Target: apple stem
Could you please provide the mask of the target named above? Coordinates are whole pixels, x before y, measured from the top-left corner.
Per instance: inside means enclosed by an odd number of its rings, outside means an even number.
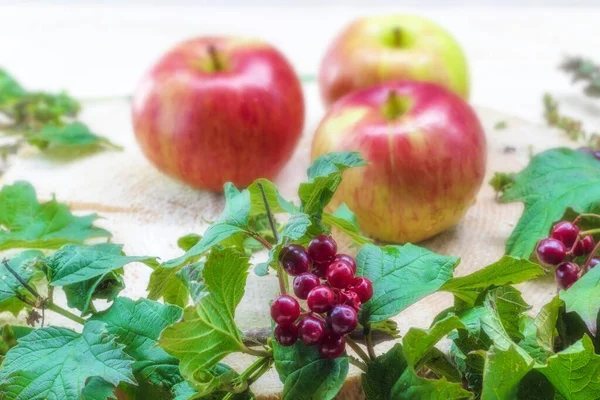
[[[212,44],[208,46],[208,52],[211,59],[214,70],[215,71],[219,71],[223,70],[223,66],[219,58],[217,50],[215,46],[215,45]]]
[[[401,47],[402,44],[401,39],[402,39],[401,34],[402,32],[400,28],[398,27],[394,27],[392,32],[393,36],[393,43],[395,47]]]

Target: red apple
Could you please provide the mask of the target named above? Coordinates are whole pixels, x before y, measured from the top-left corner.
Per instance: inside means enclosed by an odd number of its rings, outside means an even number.
[[[466,59],[460,46],[448,32],[433,22],[418,16],[406,15],[370,16],[357,20],[347,27],[330,46],[322,62],[319,79],[321,94],[326,105],[330,105],[336,100],[355,90],[372,86],[388,81],[403,80],[415,80],[433,82],[445,86],[467,99],[469,91],[469,75]]]
[[[482,127],[472,108],[457,95],[436,84],[412,81],[388,83],[355,92],[341,99],[333,105],[318,127],[312,149],[313,159],[325,153],[335,151],[358,151],[371,163],[367,166],[351,169],[345,172],[343,181],[334,198],[334,204],[344,202],[355,212],[362,229],[368,235],[387,242],[416,242],[429,238],[457,223],[474,201],[484,177],[486,160],[486,142]]]
[[[195,187],[221,192],[224,183],[230,181],[240,187],[245,187],[259,177],[274,178],[289,159],[301,135],[304,118],[304,101],[299,79],[285,57],[269,44],[260,41],[237,38],[205,37],[183,42],[164,55],[146,74],[134,96],[133,105],[133,122],[137,139],[145,155],[158,169]]]

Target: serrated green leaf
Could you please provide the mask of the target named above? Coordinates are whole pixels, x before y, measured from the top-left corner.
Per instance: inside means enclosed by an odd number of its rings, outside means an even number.
[[[184,267],[176,274],[186,288],[192,299],[193,304],[197,304],[200,300],[202,296],[206,294],[206,290],[202,275],[205,263],[203,262],[195,262]]]
[[[531,308],[523,299],[520,292],[512,286],[502,286],[489,291],[484,302],[484,307],[488,308],[490,312],[497,314],[500,321],[506,332],[509,336],[511,340],[517,342],[523,338],[520,328],[520,317],[523,313]]]
[[[115,386],[122,382],[135,383],[131,367],[133,361],[114,340],[114,336],[108,334],[103,323],[93,321],[86,324],[81,334],[77,333],[65,328],[50,327],[38,329],[19,340],[19,344],[9,351],[0,370],[0,390],[7,400],[27,400],[35,398],[42,399],[80,399],[87,380],[92,377],[97,376]]]
[[[378,357],[370,363],[366,373],[361,374],[361,381],[363,390],[367,400],[389,400],[392,388],[399,379],[407,367],[407,363],[404,357],[402,346],[400,343],[396,343],[388,352]]]
[[[525,209],[514,230],[506,243],[506,253],[516,257],[529,258],[539,240],[547,235],[553,223],[559,220],[567,208],[572,207],[577,213],[584,213],[600,205],[600,165],[597,160],[584,153],[564,148],[547,150],[535,156],[526,168],[515,176],[515,183],[507,189],[501,199],[504,203],[517,201],[525,203]]]
[[[463,301],[468,305],[472,306],[480,293],[485,289],[491,286],[500,286],[520,283],[546,274],[545,270],[539,265],[524,259],[520,259],[508,256],[504,256],[498,261],[486,267],[466,276],[453,278],[444,283],[440,290],[452,293]]]
[[[568,348],[547,359],[547,365],[535,368],[540,372],[552,383],[558,392],[568,400],[578,400],[597,399],[600,392],[600,355],[595,354],[593,343],[586,334],[582,339]]]
[[[323,214],[323,223],[327,225],[331,225],[336,228],[339,229],[351,238],[355,244],[361,246],[368,243],[373,243],[372,239],[362,236],[360,232],[358,221],[355,214],[349,209],[345,203],[342,203],[333,214],[325,212]]]
[[[447,355],[434,346],[426,355],[422,361],[423,367],[428,369],[432,372],[439,378],[445,378],[452,382],[461,382],[461,375],[456,366],[450,362]]]
[[[542,307],[535,319],[526,319],[521,321],[522,331],[524,338],[519,342],[519,346],[523,348],[538,362],[545,362],[547,357],[554,353],[555,339],[558,334],[556,327],[562,303],[557,295],[548,303]]]
[[[516,346],[511,345],[505,350],[492,346],[489,351],[485,363],[483,381],[483,388],[481,396],[481,400],[497,400],[512,399],[516,397],[521,379],[532,369],[534,362],[532,359],[527,360],[516,350]]]
[[[308,169],[307,174],[309,179],[308,182],[301,183],[298,191],[301,202],[301,211],[309,215],[315,215],[320,218],[324,208],[330,201],[342,180],[342,172],[349,168],[363,166],[367,164],[365,160],[356,152],[331,152],[318,157]]]
[[[555,397],[555,390],[553,386],[543,374],[535,370],[532,370],[520,381],[517,396],[516,398],[520,400],[547,400],[549,399],[560,400],[561,397]]]
[[[147,256],[126,256],[122,249],[122,245],[110,243],[103,243],[87,246],[68,244],[64,246],[46,260],[51,273],[50,285],[55,286],[62,286],[86,281],[99,276],[103,276],[112,271],[120,269],[125,265],[134,262],[141,262],[153,267],[157,265],[156,258]]]
[[[292,203],[281,196],[275,184],[269,180],[261,178],[253,182],[247,189],[250,195],[251,203],[250,214],[254,215],[266,213],[264,202],[258,183],[261,183],[265,193],[266,198],[272,213],[293,213],[297,211],[297,207]]]
[[[437,380],[427,379],[419,377],[412,368],[406,368],[401,377],[394,386],[392,390],[392,394],[390,398],[396,400],[412,400],[417,399],[440,400],[449,400],[468,399],[472,398],[472,393],[463,389],[461,384],[448,381],[444,378]]]
[[[362,247],[357,256],[357,276],[363,276],[368,278],[373,282],[374,294],[370,301],[362,305],[359,318],[363,325],[384,320],[395,315],[424,297],[437,291],[452,275],[454,269],[459,262],[457,258],[438,255],[425,249],[409,244],[402,246],[390,246],[380,247],[368,244]]]
[[[333,400],[342,387],[348,372],[349,364],[347,357],[340,357],[332,360],[326,359],[321,359],[313,361],[305,366],[290,374],[285,380],[282,398],[284,400]]]
[[[0,311],[9,311],[16,315],[25,307],[25,304],[16,298],[30,294],[10,271],[0,262]],[[9,265],[25,282],[33,284],[36,281],[43,278],[44,274],[36,266],[40,261],[43,256],[42,252],[35,250],[27,250],[7,261]]]
[[[248,190],[239,191],[231,183],[227,183],[224,187],[224,195],[226,199],[225,209],[219,219],[212,224],[206,231],[201,240],[183,255],[179,257],[168,261],[161,265],[165,268],[177,268],[199,257],[216,245],[228,239],[237,234],[248,233],[248,225],[251,207],[250,196]],[[152,291],[151,286],[148,291]]]
[[[597,330],[597,322],[600,309],[600,268],[592,268],[572,285],[568,290],[561,290],[559,294],[560,299],[564,301],[567,312],[575,312],[581,317],[592,334],[596,334]]]
[[[0,191],[0,250],[12,248],[38,248],[55,249],[67,243],[82,243],[88,239],[96,237],[109,237],[110,233],[103,229],[94,226],[93,222],[97,219],[97,215],[89,215],[81,217],[74,216],[66,205],[59,203],[54,200],[44,203],[38,203],[34,188],[28,182],[18,182],[11,185],[5,185]]]
[[[44,150],[50,150],[56,152],[67,152],[69,156],[74,155],[74,152],[84,152],[93,151],[106,148],[122,150],[122,147],[114,144],[109,140],[92,132],[87,125],[80,122],[73,122],[66,125],[45,125],[39,131],[27,136],[27,142],[32,145]]]
[[[179,371],[178,360],[170,356],[161,348],[156,345],[162,331],[167,327],[181,319],[183,312],[181,308],[144,299],[136,301],[123,297],[118,297],[109,309],[91,317],[89,321],[100,321],[106,324],[107,331],[116,336],[116,341],[124,345],[124,351],[135,360],[132,369],[138,381],[146,381],[155,387],[168,389],[182,380]]]
[[[417,365],[427,353],[431,349],[443,338],[455,329],[465,329],[464,325],[457,316],[449,315],[449,316],[435,323],[431,328],[427,330],[411,327],[403,339],[403,346],[404,356],[408,364],[413,367]]]
[[[248,258],[231,248],[219,249],[214,248],[211,252],[205,265],[203,273],[204,280],[208,294],[202,297],[196,307],[189,307],[184,311],[184,320],[167,328],[163,333],[159,343],[167,352],[180,360],[180,369],[184,377],[189,380],[193,377],[195,371],[210,369],[226,355],[244,349],[241,334],[234,321],[235,309],[243,297],[248,270]]]
[[[114,385],[106,381],[99,377],[92,377],[83,389],[82,396],[83,400],[98,400],[117,399],[117,398],[114,392],[116,388]]]
[[[166,268],[159,266],[151,274],[148,286],[148,299],[155,300],[164,299],[165,302],[176,305],[183,308],[187,306],[189,302],[189,298],[190,294],[183,280],[180,279],[177,274],[184,267],[172,268]]]
[[[65,293],[67,299],[67,303],[70,308],[80,309],[82,317],[96,310],[93,305],[93,300],[100,299],[104,299],[108,301],[113,301],[125,287],[125,283],[123,277],[123,270],[121,269],[81,282],[64,286],[62,288]]]

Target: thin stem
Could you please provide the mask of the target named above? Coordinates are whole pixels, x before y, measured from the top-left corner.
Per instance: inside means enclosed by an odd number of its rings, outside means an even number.
[[[369,356],[372,360],[376,358],[377,356],[375,352],[371,330],[369,328],[365,328],[364,332],[367,349]]]
[[[589,213],[581,213],[583,214],[579,214],[573,222],[576,226],[581,219],[586,218],[595,218],[600,219],[600,215],[599,214]]]
[[[24,280],[9,264],[7,259],[5,257],[2,262],[2,263],[6,268],[19,282],[23,287],[36,297],[36,299],[41,300],[42,298],[37,291]]]
[[[257,184],[261,193],[266,212],[273,235],[276,242],[279,242],[279,238],[278,233],[276,227],[274,218],[270,208],[262,182],[258,181]],[[277,268],[277,273],[281,295],[285,295],[287,292],[287,287],[288,283],[284,272],[280,264],[276,262]]]
[[[259,349],[253,349],[245,346],[245,348],[241,351],[247,354],[265,358],[271,357],[272,355],[271,353],[265,350]]]
[[[354,340],[347,336],[346,337],[346,342],[354,351],[365,363],[369,363],[370,361],[369,356],[362,349],[359,344],[354,341]]]
[[[215,46],[213,45],[209,45],[208,47],[208,51],[214,70],[215,71],[219,71],[223,70],[223,66],[220,59],[219,58],[218,53]]]
[[[276,242],[279,242],[278,232],[277,231],[276,226],[273,215],[270,208],[262,182],[258,181],[257,184],[261,193],[269,223],[273,234],[273,236]]]
[[[82,325],[84,325],[86,321],[82,318],[59,306],[51,302],[48,302],[47,307],[47,309],[52,311],[69,319],[73,321]]]
[[[262,244],[265,248],[269,250],[274,246],[265,239],[255,232],[247,232],[248,235]]]
[[[359,368],[361,371],[366,372],[367,372],[368,369],[367,364],[351,356],[349,356],[349,362],[353,365]]]
[[[239,375],[239,378],[243,379],[247,379],[248,377],[252,376],[252,374],[261,368],[264,364],[264,363],[269,361],[271,357],[261,357],[255,361],[245,370]]]
[[[578,234],[582,237],[592,234],[591,235],[598,233],[600,233],[600,228],[595,228],[597,229],[591,229],[586,231],[582,231]]]
[[[600,248],[600,240],[596,245],[592,251],[589,255],[585,262],[582,271],[583,269],[583,273],[586,273],[588,270],[590,264],[594,256],[598,251]]]

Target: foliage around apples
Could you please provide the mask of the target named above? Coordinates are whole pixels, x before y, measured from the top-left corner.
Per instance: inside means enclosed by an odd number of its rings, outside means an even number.
[[[299,187],[300,206],[283,199],[272,182],[261,180],[242,190],[226,184],[224,213],[202,235],[188,235],[178,241],[185,252],[181,257],[159,263],[156,257],[124,255],[121,245],[111,243],[87,244],[89,238],[109,239],[110,233],[93,225],[97,216],[73,216],[65,205],[54,201],[39,203],[30,184],[21,181],[0,189],[0,249],[29,248],[6,261],[15,274],[1,265],[0,310],[17,314],[25,309],[32,324],[38,325],[41,309],[59,313],[81,324],[82,328],[3,326],[0,344],[0,398],[9,400],[42,398],[113,399],[118,391],[132,399],[252,399],[251,384],[272,367],[283,383],[283,399],[333,399],[340,390],[352,364],[361,370],[361,383],[367,399],[550,399],[595,399],[600,389],[600,344],[596,330],[600,293],[600,268],[593,269],[568,290],[561,292],[533,316],[515,284],[545,275],[545,269],[528,259],[526,248],[519,258],[508,255],[469,276],[453,277],[459,258],[439,255],[418,246],[377,246],[361,235],[350,210],[345,207],[332,214],[324,210],[340,182],[345,169],[365,165],[357,153],[331,153],[316,160],[308,171],[308,180]],[[277,253],[285,243],[306,244],[312,236],[333,230],[338,235],[347,234],[359,247],[357,274],[373,281],[374,295],[362,308],[359,316],[362,332],[361,350],[332,360],[321,359],[316,349],[299,343],[285,348],[272,339],[256,344],[235,325],[235,311],[242,298],[249,272],[264,275],[279,272]],[[550,184],[538,172],[551,162],[567,175],[570,165],[585,166],[586,173],[571,172],[570,179],[597,189],[600,183],[594,181],[599,168],[575,152],[559,149],[540,154],[513,182],[511,199],[524,199],[529,209],[553,196],[540,194],[543,189],[562,199],[563,183]],[[451,293],[455,303],[435,317],[428,329],[409,328],[400,340],[392,318],[421,299],[437,292]],[[118,295],[124,286],[123,266],[138,261],[153,269],[147,299],[134,300]],[[254,357],[247,369],[235,371],[226,365],[224,357],[240,352]],[[270,209],[281,216],[277,238],[268,232],[261,186]],[[52,296],[54,287],[63,287],[69,307],[78,310],[78,316],[54,303]],[[251,266],[250,253],[260,244],[270,248],[266,262]],[[515,232],[528,244],[548,231],[541,228],[525,232],[517,226]],[[373,334],[396,341],[384,350],[372,347]],[[95,308],[95,299],[108,299],[110,306],[101,312]],[[581,204],[565,201],[555,207],[563,209]],[[523,218],[540,218],[526,207]]]

